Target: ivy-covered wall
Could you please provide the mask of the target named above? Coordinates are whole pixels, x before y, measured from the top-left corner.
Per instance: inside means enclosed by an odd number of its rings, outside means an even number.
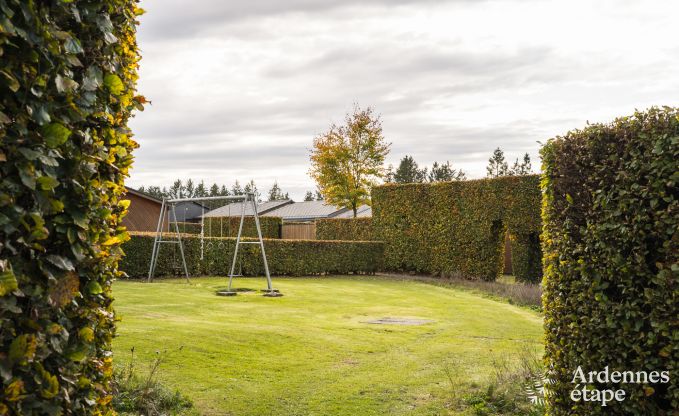
[[[372,218],[330,218],[328,219],[321,219],[316,221],[316,238],[319,240],[334,240],[357,241],[374,241],[375,239],[372,223]]]
[[[127,208],[120,200],[135,144],[126,125],[133,109],[142,107],[145,98],[134,96],[138,57],[135,40],[136,18],[140,12],[134,0],[72,2],[0,0],[0,415],[110,414],[112,362],[110,343],[115,330],[110,283],[118,276],[117,263],[126,234],[118,225]]]
[[[538,175],[437,183],[396,185],[389,184],[374,188],[372,193],[373,221],[376,239],[385,242],[385,269],[397,271],[411,271],[475,279],[494,280],[502,271],[502,250],[505,231],[509,231],[512,243],[514,273],[518,280],[537,282],[542,277],[539,235],[541,226],[540,211],[541,194]]]
[[[554,384],[550,386],[554,393],[549,396],[549,414],[554,416],[639,415],[672,415],[679,409],[679,379],[676,374],[679,361],[679,146],[679,109],[655,108],[605,124],[594,124],[549,141],[542,150],[545,194],[543,207],[545,266],[543,308],[545,312],[546,358]],[[625,390],[625,400],[602,407],[600,402],[572,401],[569,393],[577,387],[572,381],[579,365],[584,372],[599,371],[670,372],[670,383],[593,383],[587,388],[601,390]]]
[[[383,245],[377,242],[296,240],[266,239],[265,246],[269,268],[272,275],[289,275],[293,276],[312,275],[358,273],[370,274],[382,269]],[[204,243],[204,259],[200,261],[200,238],[188,234],[183,237],[185,255],[190,274],[196,276],[228,275],[230,269],[235,242],[235,238],[205,238]],[[126,254],[120,265],[121,270],[134,279],[147,277],[155,233],[131,233],[131,239],[122,246]],[[177,276],[183,273],[180,256],[176,245],[164,245],[161,249],[156,276]],[[245,275],[262,275],[264,271],[259,247],[255,245],[244,245],[239,248],[242,254],[239,258],[239,272]],[[167,238],[175,238],[172,234]]]

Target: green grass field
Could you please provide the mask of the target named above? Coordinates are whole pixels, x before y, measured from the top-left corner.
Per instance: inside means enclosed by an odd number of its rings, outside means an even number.
[[[179,389],[194,402],[199,413],[209,415],[415,415],[458,414],[450,399],[467,391],[473,383],[484,383],[491,373],[494,359],[515,356],[523,348],[541,349],[542,329],[541,317],[538,313],[463,291],[411,281],[400,281],[377,277],[275,278],[275,285],[286,296],[279,298],[266,298],[257,293],[242,293],[235,297],[217,297],[214,290],[226,286],[224,278],[199,278],[189,285],[180,280],[165,280],[150,284],[120,280],[114,284],[115,306],[120,320],[114,345],[115,363],[122,366],[129,361],[131,347],[135,348],[136,365],[141,368],[152,361],[157,351],[165,351],[159,378],[168,386]],[[366,321],[385,317],[405,317],[426,319],[434,322],[419,326],[370,324]],[[235,287],[264,288],[264,279],[239,279]]]

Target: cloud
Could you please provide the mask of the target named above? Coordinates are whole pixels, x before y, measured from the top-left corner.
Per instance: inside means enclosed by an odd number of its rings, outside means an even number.
[[[143,6],[149,13],[142,20],[151,27],[143,33],[149,38],[166,40],[178,38],[192,38],[212,29],[216,26],[221,27],[241,22],[296,14],[314,18],[334,12],[350,10],[359,10],[367,8],[392,9],[400,7],[414,5],[421,7],[436,3],[445,3],[440,1],[432,0],[350,0],[343,1],[329,0],[255,0],[232,2],[217,0],[205,0],[190,2],[182,0],[165,0],[154,4],[145,2]],[[451,0],[447,2],[472,2],[473,0]]]
[[[148,10],[138,31],[143,54],[139,90],[154,103],[131,122],[140,145],[130,185],[166,185],[178,176],[226,183],[253,178],[265,189],[275,181],[297,198],[314,186],[308,176],[308,150],[314,137],[335,122],[341,122],[354,103],[373,106],[382,117],[385,136],[393,145],[388,162],[395,164],[405,154],[413,155],[421,166],[448,159],[474,177],[484,176],[487,160],[494,148],[502,147],[511,161],[529,151],[537,167],[538,142],[593,121],[605,121],[649,105],[676,104],[679,88],[672,18],[679,6],[664,0],[649,8],[641,1],[627,1],[612,10],[602,4],[579,0],[570,2],[526,0],[486,1],[392,1],[382,0],[337,2],[309,0],[232,2],[202,1],[189,3],[176,0],[158,2],[147,0],[141,5]]]

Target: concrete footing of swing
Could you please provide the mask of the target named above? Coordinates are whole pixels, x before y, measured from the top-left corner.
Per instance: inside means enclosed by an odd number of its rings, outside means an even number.
[[[271,290],[263,290],[263,292],[266,292],[262,295],[265,297],[282,297],[283,295],[284,294],[280,293],[278,289],[273,289]]]
[[[284,295],[280,293],[278,289],[265,289],[260,291],[263,292],[263,296],[266,297],[281,297]],[[237,290],[220,290],[215,293],[219,296],[236,296],[240,290],[236,289]],[[247,290],[250,291],[252,290]]]

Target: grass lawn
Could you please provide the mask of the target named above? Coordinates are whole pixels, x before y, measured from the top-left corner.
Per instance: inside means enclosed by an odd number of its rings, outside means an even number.
[[[286,296],[279,298],[266,298],[257,293],[242,293],[235,297],[217,297],[214,291],[225,286],[225,278],[193,278],[191,286],[180,280],[164,280],[150,284],[120,280],[114,284],[115,307],[121,320],[114,343],[115,363],[120,366],[129,361],[131,347],[135,348],[136,365],[142,368],[153,360],[157,351],[167,351],[158,377],[170,387],[177,388],[193,400],[199,413],[209,415],[415,415],[456,414],[450,399],[469,388],[471,383],[484,383],[492,371],[494,358],[513,357],[523,348],[542,349],[542,320],[538,313],[463,291],[414,281],[399,281],[378,277],[274,278],[274,285]],[[370,324],[366,322],[385,317],[406,317],[433,320],[427,324],[418,326]],[[264,279],[237,279],[235,287],[264,288]]]

